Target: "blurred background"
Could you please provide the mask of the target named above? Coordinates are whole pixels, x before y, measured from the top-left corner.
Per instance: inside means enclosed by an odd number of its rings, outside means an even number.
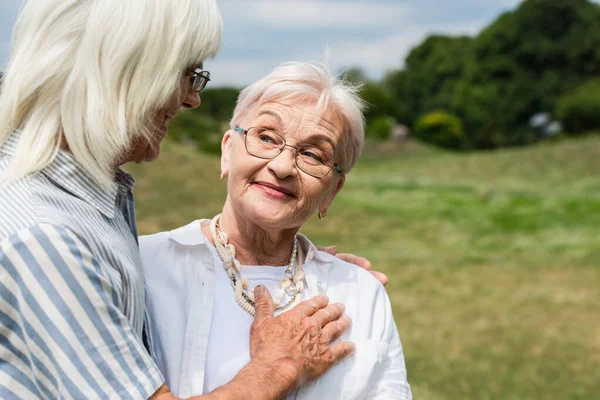
[[[332,67],[348,79],[363,83],[361,95],[369,103],[367,145],[358,166],[353,170],[325,220],[311,220],[302,231],[320,245],[336,244],[340,251],[364,255],[390,277],[389,292],[405,349],[409,378],[416,399],[600,399],[600,135],[600,4],[586,0],[395,0],[276,0],[223,0],[219,2],[226,26],[221,55],[205,64],[215,78],[202,96],[202,106],[171,121],[170,136],[157,163],[129,167],[135,175],[140,233],[172,229],[200,217],[212,217],[222,206],[226,190],[219,180],[218,148],[240,90],[284,61],[321,61],[328,48]],[[10,33],[20,0],[0,0],[0,68],[7,57]]]

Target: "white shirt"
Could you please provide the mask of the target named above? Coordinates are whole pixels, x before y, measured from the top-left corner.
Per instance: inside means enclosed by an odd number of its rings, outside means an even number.
[[[204,393],[207,369],[211,365],[211,377],[214,372],[214,348],[208,349],[214,324],[231,323],[232,330],[240,321],[232,322],[228,316],[218,314],[215,309],[215,298],[233,298],[231,285],[222,293],[217,284],[217,269],[223,270],[222,262],[215,260],[212,244],[203,235],[199,220],[178,229],[139,238],[148,294],[148,310],[153,318],[151,327],[158,364],[167,384],[175,395],[186,398]],[[352,328],[342,336],[341,340],[350,340],[356,344],[356,353],[333,367],[318,380],[302,386],[295,395],[299,400],[310,399],[412,399],[408,383],[401,342],[394,322],[389,300],[383,287],[370,273],[318,250],[303,236],[306,252],[304,267],[306,278],[306,298],[326,293],[331,302],[340,302],[346,305],[346,314],[352,318]]]
[[[250,361],[250,327],[254,318],[240,307],[235,298],[231,281],[214,246],[210,245],[214,265],[220,266],[215,269],[216,281],[215,291],[216,295],[214,300],[211,323],[208,340],[206,361],[204,372],[204,384],[203,393],[208,393],[232,380],[242,367]],[[247,278],[249,287],[264,285],[274,296],[280,289],[280,283],[285,277],[286,266],[279,267],[267,266],[242,266],[242,273]],[[286,303],[290,298],[286,296],[282,300]]]

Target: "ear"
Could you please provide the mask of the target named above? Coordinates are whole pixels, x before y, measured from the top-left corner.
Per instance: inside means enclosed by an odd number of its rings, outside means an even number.
[[[327,195],[323,200],[320,205],[319,208],[320,211],[326,211],[330,206],[336,196],[343,187],[345,182],[345,174],[341,174],[335,185],[335,186]]]
[[[226,176],[229,174],[231,154],[232,150],[233,140],[232,135],[231,137],[232,130],[228,130],[224,135],[222,139],[221,146],[221,174]]]

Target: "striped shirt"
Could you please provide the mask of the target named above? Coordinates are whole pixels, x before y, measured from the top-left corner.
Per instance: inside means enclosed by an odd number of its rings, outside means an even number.
[[[133,204],[133,178],[121,169],[117,172],[114,184],[109,188],[101,187],[66,153],[61,151],[50,165],[38,173],[27,176],[13,183],[0,186],[0,399],[49,399],[64,398],[87,399],[147,399],[165,382],[152,358],[145,349],[142,338],[145,318],[145,290],[138,246]],[[0,148],[0,174],[6,169],[16,148],[19,132],[14,132]]]

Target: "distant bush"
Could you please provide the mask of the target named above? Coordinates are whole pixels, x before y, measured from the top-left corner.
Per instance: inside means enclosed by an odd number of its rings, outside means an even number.
[[[463,126],[460,118],[443,110],[437,110],[424,115],[416,121],[413,131],[414,136],[424,141],[441,147],[455,149],[463,149],[467,148],[467,141],[464,133]]]
[[[189,110],[183,112],[174,120],[170,123],[169,130],[169,137],[176,141],[194,144],[200,151],[213,154],[220,154],[220,145],[223,133],[228,129],[224,122],[220,122],[200,113],[196,110]]]
[[[373,119],[370,123],[367,129],[367,137],[382,141],[387,140],[390,138],[392,127],[392,119],[387,116],[378,116]]]
[[[588,131],[600,129],[600,79],[595,79],[587,82],[559,99],[556,106],[555,111],[556,116],[562,123],[565,131],[572,134],[576,134]]]

